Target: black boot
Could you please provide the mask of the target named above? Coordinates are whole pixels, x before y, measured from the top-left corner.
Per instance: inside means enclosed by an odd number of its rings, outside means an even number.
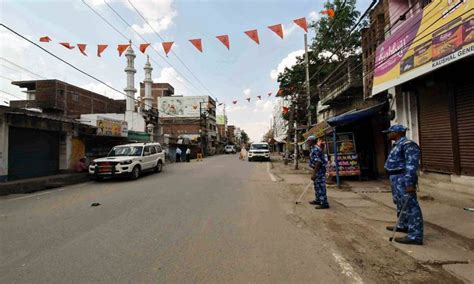
[[[329,205],[317,205],[316,204],[315,209],[329,209]]]
[[[398,228],[397,227],[396,232],[399,232],[408,233],[408,228]],[[394,226],[388,226],[385,228],[389,231],[392,231],[393,233]]]
[[[412,240],[407,237],[403,237],[399,238],[395,238],[394,240],[399,243],[413,245],[423,245],[423,243],[422,241]]]
[[[321,203],[317,200],[313,200],[308,203],[312,205],[317,205]]]

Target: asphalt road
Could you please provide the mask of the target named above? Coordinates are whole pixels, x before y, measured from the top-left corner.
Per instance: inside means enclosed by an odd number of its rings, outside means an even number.
[[[267,171],[267,163],[251,163],[239,160],[237,155],[211,157],[200,163],[196,162],[168,165],[162,173],[147,175],[136,181],[107,181],[100,183],[92,182],[30,195],[9,196],[0,200],[0,283],[32,283],[126,282],[130,283],[157,282],[185,283],[190,282],[236,283],[249,282],[295,283],[310,282],[328,283],[361,282],[360,276],[353,272],[347,263],[320,239],[309,231],[295,226],[286,209],[279,201],[274,188],[276,184]],[[99,207],[90,207],[93,202],[101,203]]]

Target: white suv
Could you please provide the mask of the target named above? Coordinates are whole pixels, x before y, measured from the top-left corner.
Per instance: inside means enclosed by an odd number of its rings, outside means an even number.
[[[226,154],[235,154],[236,152],[236,146],[234,145],[226,145],[224,150]]]
[[[248,161],[250,162],[254,160],[260,159],[263,160],[270,161],[270,148],[268,143],[252,143],[250,147],[248,154]]]
[[[165,153],[159,143],[136,143],[132,144],[122,145],[112,148],[106,157],[93,160],[89,167],[89,174],[93,176],[96,180],[101,180],[105,177],[128,176],[132,179],[138,179],[143,171],[153,170],[156,172],[161,172],[165,161]]]

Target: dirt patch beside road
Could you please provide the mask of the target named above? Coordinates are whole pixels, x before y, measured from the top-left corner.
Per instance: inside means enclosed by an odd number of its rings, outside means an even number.
[[[316,210],[307,203],[313,193],[311,189],[300,204],[296,206],[295,201],[306,187],[305,179],[300,178],[298,183],[296,177],[290,178],[291,183],[283,181],[279,195],[287,207],[288,218],[295,226],[308,229],[315,235],[326,240],[326,245],[335,249],[359,274],[365,281],[379,283],[381,279],[390,283],[408,282],[413,283],[463,283],[444,270],[439,266],[422,264],[393,245],[388,241],[387,237],[375,231],[371,226],[367,224],[365,219],[355,214],[345,206],[333,200],[329,200],[331,206],[330,210]],[[279,168],[284,166],[277,164],[273,171],[280,175],[285,176],[288,172],[278,172]],[[380,226],[387,225],[380,220]],[[351,202],[349,197],[345,202]],[[336,191],[334,188],[329,190]]]

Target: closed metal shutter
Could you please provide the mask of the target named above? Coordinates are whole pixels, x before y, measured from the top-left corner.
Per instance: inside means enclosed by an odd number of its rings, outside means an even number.
[[[466,175],[474,175],[474,83],[470,82],[471,83],[460,84],[456,85],[456,114],[459,149],[459,155],[461,174]]]
[[[8,179],[13,180],[51,175],[57,174],[59,170],[59,132],[45,131],[33,129],[9,127],[9,158]]]
[[[440,85],[435,85],[422,91],[419,96],[419,127],[420,145],[422,152],[421,166],[423,170],[428,171],[447,173],[454,173],[455,169],[454,167],[453,146],[451,126],[450,121],[449,104],[449,100],[447,88]]]

